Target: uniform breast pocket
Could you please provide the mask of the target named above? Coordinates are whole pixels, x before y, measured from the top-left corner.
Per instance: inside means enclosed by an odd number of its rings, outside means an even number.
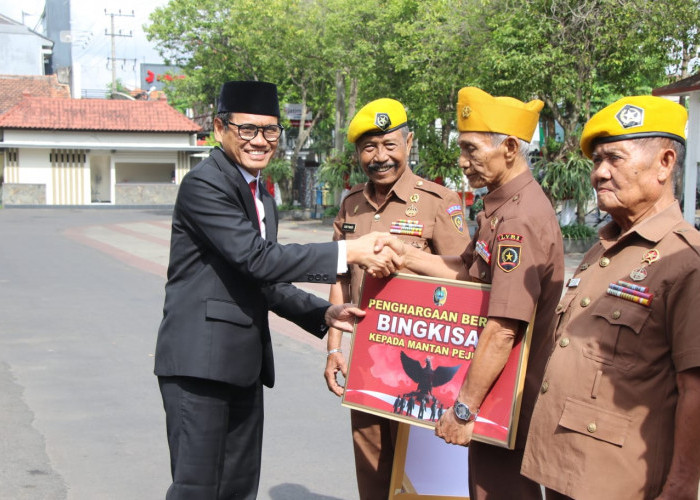
[[[476,254],[474,261],[469,269],[469,275],[472,280],[485,283],[491,283],[492,279],[491,266],[483,258]]]
[[[584,348],[584,355],[590,358],[623,370],[629,370],[636,365],[641,342],[640,333],[651,312],[651,308],[613,296],[606,295],[594,304],[590,312],[596,319],[596,327],[600,330],[590,338],[595,339]]]
[[[424,251],[427,246],[428,248],[428,241],[424,237],[412,236],[405,236],[403,235],[398,237],[404,244],[409,245],[419,250]]]

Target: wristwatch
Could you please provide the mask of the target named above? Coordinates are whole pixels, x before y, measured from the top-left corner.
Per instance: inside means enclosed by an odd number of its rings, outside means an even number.
[[[468,406],[460,401],[456,400],[453,406],[453,410],[457,418],[463,421],[468,422],[473,422],[477,418],[478,411],[472,412]]]

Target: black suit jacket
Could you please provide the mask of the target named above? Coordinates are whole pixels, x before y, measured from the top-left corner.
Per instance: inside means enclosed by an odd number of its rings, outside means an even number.
[[[270,388],[274,383],[274,366],[267,311],[273,311],[319,337],[326,333],[324,315],[328,302],[293,286],[289,282],[336,282],[338,244],[332,242],[304,245],[276,243],[278,216],[274,200],[264,188],[260,190],[265,209],[267,240],[261,237],[253,198],[250,189],[235,164],[219,149],[214,149],[208,158],[196,166],[183,178],[174,207],[170,253],[163,319],[158,332],[155,360],[155,374],[159,376],[188,376],[225,382],[240,386],[252,385],[259,377]]]

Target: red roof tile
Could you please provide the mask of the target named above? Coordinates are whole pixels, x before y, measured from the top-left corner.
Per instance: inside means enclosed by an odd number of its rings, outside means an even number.
[[[27,76],[21,75],[0,75],[0,115],[8,110],[23,99],[24,95],[29,95],[37,97],[70,98],[70,91],[68,85],[60,84],[57,79],[57,75],[31,75]]]
[[[0,128],[87,131],[154,132],[196,132],[200,130],[199,126],[170,106],[163,100],[152,101],[130,100],[72,99],[57,99],[33,97],[25,97],[22,101],[0,116]]]

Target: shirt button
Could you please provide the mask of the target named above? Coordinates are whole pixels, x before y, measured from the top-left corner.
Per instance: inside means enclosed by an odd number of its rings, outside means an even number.
[[[562,311],[564,307],[562,303],[558,304],[555,310],[556,313],[558,313]]]
[[[516,194],[512,199],[513,202],[517,202],[519,199],[519,194]]]
[[[621,316],[621,311],[619,310],[615,310],[612,314],[612,318],[616,320],[620,318]]]
[[[602,257],[599,262],[600,267],[607,267],[610,263],[610,259],[606,257]]]
[[[485,270],[484,272],[483,270],[480,274],[480,278],[483,278],[481,279],[485,278],[486,274]]]
[[[374,216],[374,220],[377,221],[379,221],[381,217],[380,214],[375,214]]]
[[[419,181],[415,184],[418,186],[422,186],[423,185],[423,181]]]
[[[584,271],[590,266],[586,263],[582,263],[584,264],[581,264],[580,268],[583,272]]]
[[[593,433],[595,433],[597,429],[597,425],[593,422],[587,425],[587,428],[588,432]]]
[[[586,307],[591,304],[591,299],[588,297],[584,297],[581,301],[580,303],[581,307]]]
[[[570,341],[567,337],[560,339],[559,344],[562,347],[566,347],[569,345]]]
[[[542,384],[541,389],[541,393],[543,394],[547,392],[549,388],[549,385],[547,381],[544,381]]]

